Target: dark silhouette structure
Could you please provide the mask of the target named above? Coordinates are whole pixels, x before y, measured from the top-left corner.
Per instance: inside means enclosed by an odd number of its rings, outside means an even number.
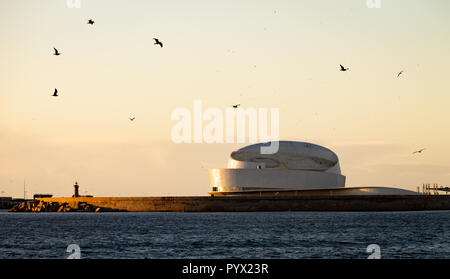
[[[75,182],[74,187],[74,195],[71,197],[80,197],[79,192],[79,186],[77,182]]]
[[[91,195],[80,195],[79,192],[79,186],[77,182],[75,182],[74,187],[74,195],[71,197],[94,197]]]

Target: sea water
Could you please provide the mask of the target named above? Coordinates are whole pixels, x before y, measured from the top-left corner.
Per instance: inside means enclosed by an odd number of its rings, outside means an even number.
[[[311,258],[364,259],[372,255],[375,250],[380,258],[450,258],[450,211],[380,212],[256,212],[234,213],[81,213],[10,213],[6,211],[0,211],[0,258],[66,258],[72,256],[75,250],[80,258],[151,258],[164,259],[171,258],[184,259],[188,258],[213,259],[227,258],[246,259],[307,259]]]

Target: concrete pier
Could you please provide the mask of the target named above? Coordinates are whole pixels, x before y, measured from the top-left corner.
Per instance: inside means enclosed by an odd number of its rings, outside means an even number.
[[[98,207],[115,210],[134,212],[243,212],[266,211],[407,211],[430,210],[450,210],[450,196],[446,195],[395,195],[373,196],[352,196],[336,196],[332,197],[318,196],[300,196],[258,197],[254,196],[232,197],[211,197],[207,196],[187,197],[80,197],[58,198],[44,198],[38,199],[44,202],[52,203],[67,204],[73,208],[77,208],[80,203],[83,203]]]

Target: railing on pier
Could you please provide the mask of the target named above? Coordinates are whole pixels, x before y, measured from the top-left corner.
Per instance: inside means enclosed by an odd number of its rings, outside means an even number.
[[[419,193],[431,195],[431,194],[435,195],[439,195],[441,193],[439,192],[444,192],[444,194],[449,194],[450,190],[450,187],[439,186],[436,182],[432,185],[429,183],[425,183],[423,184],[422,185],[422,190],[420,193],[420,189],[418,186],[418,191]]]

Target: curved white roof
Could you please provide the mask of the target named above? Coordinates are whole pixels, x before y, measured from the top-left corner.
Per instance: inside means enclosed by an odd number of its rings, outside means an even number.
[[[286,141],[279,141],[279,148],[277,153],[271,154],[261,154],[261,146],[265,146],[270,143],[260,143],[247,146],[240,149],[232,153],[229,160],[228,165],[229,168],[262,168],[283,169],[300,170],[323,171],[331,172],[340,174],[339,160],[336,154],[329,149],[322,146],[306,142]]]

